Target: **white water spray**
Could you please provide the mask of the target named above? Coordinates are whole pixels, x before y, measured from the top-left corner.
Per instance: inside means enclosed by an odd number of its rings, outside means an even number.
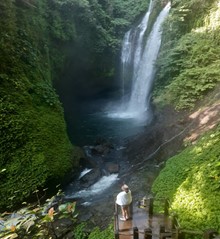
[[[161,43],[161,25],[168,13],[170,8],[170,4],[168,4],[158,16],[156,21],[150,34],[146,45],[144,49],[143,54],[139,61],[137,69],[133,68],[136,70],[133,80],[133,84],[132,91],[130,99],[127,110],[131,114],[139,116],[145,112],[149,109],[149,99],[152,83],[155,73],[155,69],[154,64],[157,58]]]
[[[83,198],[88,198],[92,199],[91,197],[95,196],[106,190],[113,184],[118,180],[118,174],[112,174],[108,176],[103,176],[100,180],[95,183],[95,184],[88,188],[80,191],[68,194],[67,194],[66,198],[68,199],[73,198],[78,198],[76,197]]]
[[[79,179],[80,179],[92,170],[93,169],[89,169],[87,168],[83,170],[80,174]]]
[[[140,24],[135,28],[128,31],[125,35],[123,40],[121,56],[121,68],[122,88],[122,95],[124,98],[124,85],[126,81],[130,81],[135,77],[135,73],[137,72],[139,62],[140,62],[142,54],[142,49],[144,34],[147,28],[148,22],[149,17],[152,9],[152,2],[151,0],[148,10],[142,20]]]
[[[120,112],[113,114],[112,117],[125,118],[132,118],[143,121],[149,120],[151,118],[150,103],[150,93],[153,81],[155,74],[155,65],[154,65],[158,55],[161,43],[161,26],[169,12],[171,4],[169,2],[165,7],[158,16],[154,24],[151,32],[149,36],[145,45],[143,45],[144,41],[144,36],[147,28],[149,16],[153,7],[151,2],[148,11],[139,25],[134,29],[132,29],[128,32],[125,35],[123,43],[121,59],[122,69],[122,75],[123,87],[126,81],[132,81],[132,85],[131,89],[130,98],[127,102],[123,101],[123,105]]]

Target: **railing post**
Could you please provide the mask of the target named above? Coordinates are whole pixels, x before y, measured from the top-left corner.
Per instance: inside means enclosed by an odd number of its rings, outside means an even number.
[[[118,216],[118,206],[115,202],[115,212]]]
[[[133,211],[133,202],[131,202],[131,204],[129,206],[129,214],[132,219]]]
[[[185,237],[185,233],[180,231],[180,229],[175,230],[177,231],[177,235],[176,239],[184,239]]]
[[[114,230],[117,231],[119,230],[118,221],[118,216],[115,212],[114,215]]]
[[[115,239],[119,239],[119,230],[118,215],[118,206],[115,202],[115,206],[114,219],[114,225]]]
[[[119,232],[117,231],[115,231],[115,239],[119,239]]]
[[[133,239],[139,239],[139,236],[138,229],[139,228],[135,227],[133,229]]]
[[[169,212],[169,203],[168,199],[165,199],[164,211],[164,215],[167,216],[168,216]]]
[[[171,219],[171,228],[174,229],[178,228],[177,216],[174,214]]]
[[[148,228],[144,230],[144,239],[152,239],[152,230],[149,228]]]
[[[160,229],[159,233],[160,239],[165,239],[164,235],[165,231],[165,227],[164,226],[160,226]]]
[[[153,205],[154,199],[153,198],[149,198],[149,216],[153,216]]]
[[[217,234],[218,236],[218,232],[214,229],[210,229],[206,230],[203,234],[203,238],[206,239],[214,239]]]

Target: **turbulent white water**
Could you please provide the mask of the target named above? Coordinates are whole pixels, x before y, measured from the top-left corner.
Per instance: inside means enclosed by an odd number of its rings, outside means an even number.
[[[118,174],[112,174],[108,176],[104,176],[98,181],[93,185],[90,187],[86,189],[66,195],[66,198],[81,198],[88,199],[88,202],[90,197],[96,196],[101,193],[108,189],[110,186],[118,180]]]
[[[85,175],[93,169],[91,169],[85,168],[81,173],[79,177],[80,180],[84,175]]]
[[[157,58],[160,47],[161,41],[161,25],[164,21],[169,12],[170,8],[170,3],[167,4],[165,8],[161,11],[154,24],[151,32],[147,40],[146,44],[144,44],[144,35],[147,29],[148,21],[152,8],[152,3],[151,3],[148,10],[140,24],[134,29],[132,29],[126,33],[124,38],[121,57],[122,75],[123,87],[125,83],[131,78],[132,84],[130,96],[130,100],[123,101],[123,104],[115,111],[110,113],[110,117],[127,118],[143,119],[145,120],[151,118],[150,103],[150,93],[153,81],[155,74],[155,67],[154,65]],[[124,95],[124,89],[123,92]]]

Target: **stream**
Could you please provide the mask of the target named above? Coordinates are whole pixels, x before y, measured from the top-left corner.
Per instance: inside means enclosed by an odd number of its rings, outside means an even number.
[[[150,162],[144,167],[132,169],[132,162],[129,162],[127,152],[127,142],[132,142],[132,138],[146,131],[150,125],[145,124],[141,121],[130,118],[112,118],[112,111],[106,110],[105,100],[101,100],[88,103],[86,105],[91,107],[86,108],[81,115],[80,124],[81,127],[76,130],[74,129],[74,135],[78,134],[78,138],[88,158],[89,158],[99,163],[98,164],[101,169],[106,162],[116,163],[119,167],[118,173],[108,173],[104,172],[100,178],[93,184],[86,187],[80,185],[80,179],[85,175],[91,171],[91,167],[84,166],[76,179],[65,188],[66,201],[76,201],[79,212],[79,221],[89,221],[93,225],[97,225],[101,227],[105,227],[110,223],[114,213],[114,204],[116,195],[120,192],[121,186],[124,182],[129,185],[133,195],[133,202],[136,203],[145,196],[150,196],[150,188],[153,181],[159,171],[159,167],[153,162]],[[105,156],[101,155],[92,155],[90,149],[94,147],[94,143],[99,136],[110,142],[113,147]],[[94,109],[93,104],[96,106],[99,105],[99,109],[103,108],[102,112],[90,112],[90,109]]]

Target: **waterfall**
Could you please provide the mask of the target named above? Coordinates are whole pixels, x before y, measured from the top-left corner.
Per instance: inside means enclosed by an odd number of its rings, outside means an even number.
[[[161,25],[164,21],[169,12],[171,3],[168,3],[158,16],[147,39],[146,44],[144,44],[144,36],[147,28],[149,16],[152,10],[152,2],[151,2],[148,10],[141,22],[137,27],[128,31],[125,35],[123,42],[121,57],[121,76],[124,87],[126,81],[126,83],[131,81],[131,86],[130,99],[123,102],[122,112],[116,115],[120,118],[132,118],[140,120],[141,119],[148,120],[151,118],[150,103],[150,95],[154,77],[155,75],[155,67],[154,65],[158,55],[161,43]],[[124,89],[123,92],[124,95]]]
[[[131,81],[134,76],[135,72],[137,72],[139,62],[140,62],[141,57],[142,53],[142,49],[144,34],[147,28],[148,22],[149,17],[152,9],[152,0],[151,1],[148,10],[142,20],[140,24],[135,28],[128,31],[125,35],[123,41],[121,55],[121,69],[122,89],[123,95],[122,95],[124,98],[124,89],[125,81]]]
[[[154,64],[157,58],[158,53],[160,48],[161,40],[161,25],[168,13],[170,8],[170,4],[167,5],[161,12],[157,18],[155,22],[146,44],[145,48],[143,49],[143,53],[138,62],[136,68],[135,64],[133,68],[134,70],[134,76],[132,80],[132,85],[133,83],[132,90],[130,100],[128,104],[127,112],[132,115],[137,116],[141,115],[149,109],[149,102],[150,92],[153,80],[155,73],[155,69]]]

